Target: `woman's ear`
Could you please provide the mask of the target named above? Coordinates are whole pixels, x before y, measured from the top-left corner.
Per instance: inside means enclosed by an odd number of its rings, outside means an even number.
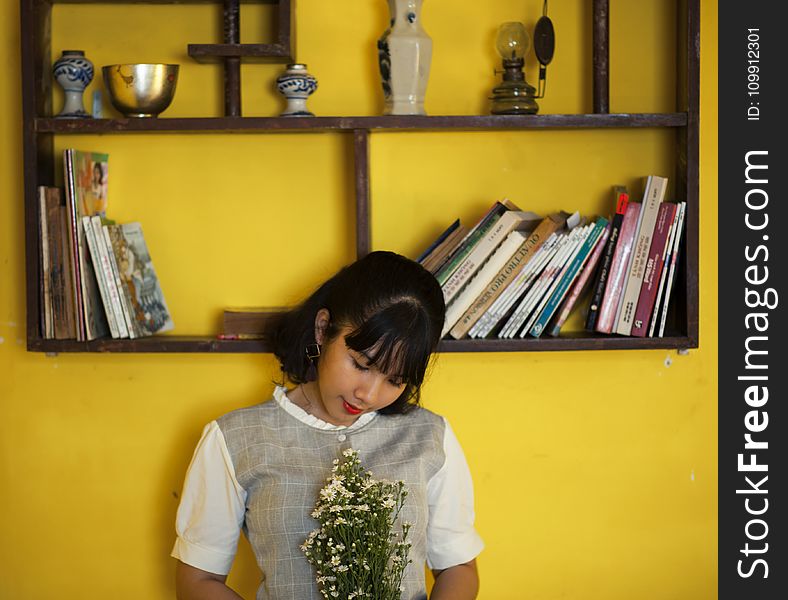
[[[330,313],[327,308],[322,308],[316,313],[315,324],[315,339],[318,345],[323,345],[330,320]]]

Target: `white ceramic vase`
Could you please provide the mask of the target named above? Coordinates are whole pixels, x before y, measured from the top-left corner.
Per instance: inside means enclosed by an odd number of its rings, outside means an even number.
[[[64,50],[61,57],[53,64],[53,75],[56,82],[63,88],[65,96],[65,103],[63,108],[57,116],[59,118],[89,118],[90,114],[84,110],[83,97],[84,90],[93,79],[94,71],[93,64],[84,55],[84,51],[78,50]]]
[[[388,0],[391,19],[391,24],[378,41],[378,56],[384,94],[384,115],[425,115],[424,103],[429,75],[432,50],[432,41],[421,25],[421,14],[422,0]]]

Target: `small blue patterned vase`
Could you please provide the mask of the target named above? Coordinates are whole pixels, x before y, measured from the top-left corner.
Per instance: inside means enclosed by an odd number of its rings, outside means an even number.
[[[317,88],[317,82],[316,78],[307,72],[305,64],[290,64],[282,75],[279,76],[276,81],[279,92],[283,94],[288,102],[285,111],[279,116],[315,116],[306,107],[306,100]]]
[[[65,105],[56,118],[90,118],[90,114],[84,110],[83,99],[83,92],[93,78],[94,72],[93,65],[84,55],[84,51],[78,50],[64,50],[61,57],[53,64],[53,75],[56,81],[63,89],[65,93]]]

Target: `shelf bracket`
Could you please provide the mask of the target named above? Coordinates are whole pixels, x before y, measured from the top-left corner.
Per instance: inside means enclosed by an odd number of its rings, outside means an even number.
[[[363,258],[371,251],[370,194],[369,157],[369,129],[354,129],[353,133],[354,147],[354,163],[356,206],[356,250],[357,258]]]
[[[593,112],[606,114],[610,112],[609,103],[609,0],[593,0]]]
[[[241,98],[241,62],[258,61],[290,63],[294,61],[295,48],[293,6],[293,0],[277,0],[277,41],[272,44],[241,44],[240,39],[240,0],[223,0],[223,44],[188,44],[187,50],[190,57],[201,63],[220,62],[224,64],[224,112],[227,117],[242,117]]]

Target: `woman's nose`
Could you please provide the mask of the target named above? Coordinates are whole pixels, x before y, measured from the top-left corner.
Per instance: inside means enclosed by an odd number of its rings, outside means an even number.
[[[384,378],[381,374],[370,374],[358,389],[356,394],[359,400],[368,405],[374,405],[377,400]]]

